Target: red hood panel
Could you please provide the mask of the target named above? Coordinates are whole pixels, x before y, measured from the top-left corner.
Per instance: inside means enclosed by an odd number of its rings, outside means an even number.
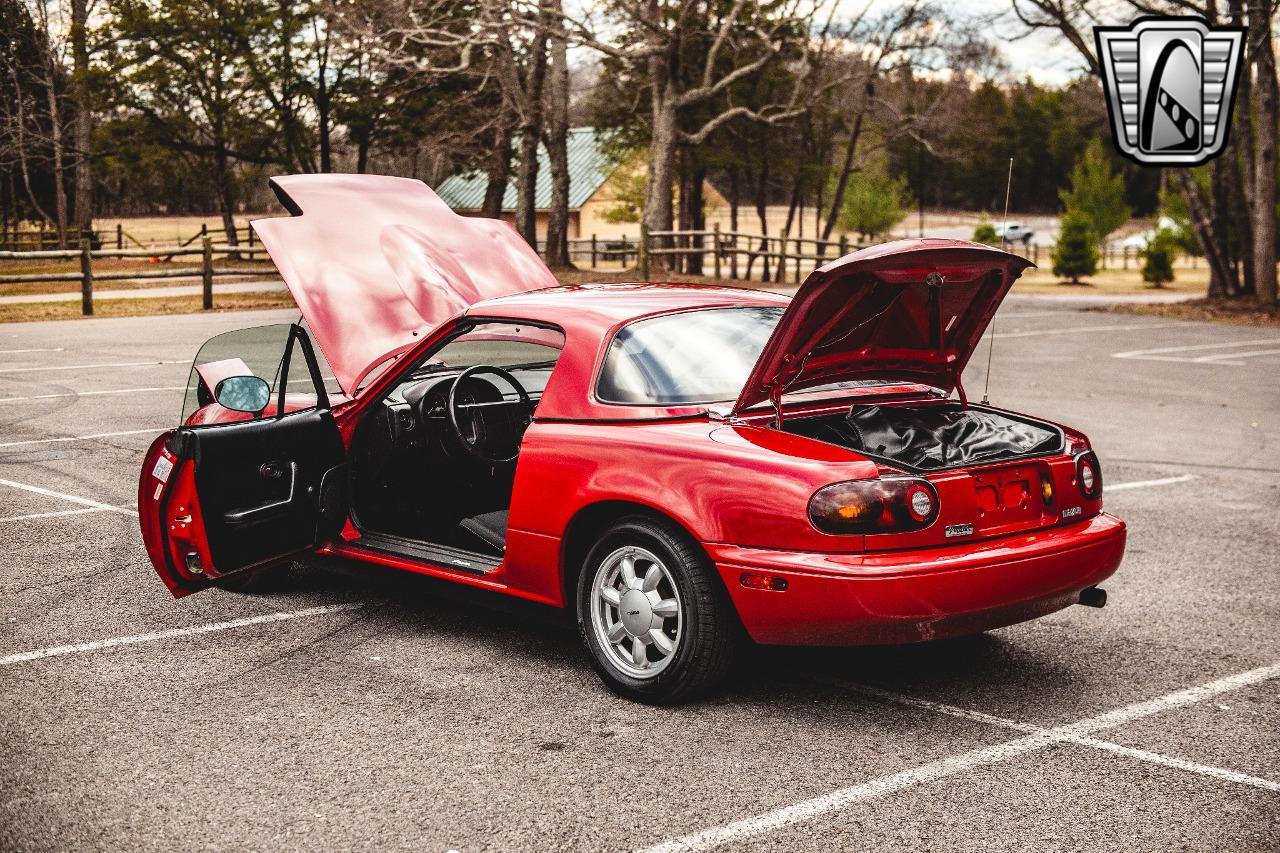
[[[321,174],[276,177],[270,183],[292,216],[254,221],[253,226],[275,263],[342,388],[350,394],[364,374],[394,351],[417,342],[475,302],[558,285],[553,275],[523,239],[504,221],[458,216],[428,187],[418,180],[374,175]]]
[[[787,393],[848,380],[876,380],[918,382],[951,392],[991,319],[1012,284],[1031,263],[1023,258],[988,246],[963,241],[927,238],[895,241],[855,252],[817,269],[802,284],[766,344],[735,405],[735,413]]]

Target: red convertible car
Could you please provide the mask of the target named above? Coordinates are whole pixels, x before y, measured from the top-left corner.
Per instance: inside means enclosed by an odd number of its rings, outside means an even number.
[[[903,240],[860,251],[817,268],[791,298],[750,290],[680,284],[561,285],[506,223],[455,215],[422,182],[385,176],[311,175],[276,178],[272,185],[290,216],[256,221],[255,227],[301,310],[302,322],[222,334],[203,345],[193,366],[181,425],[153,442],[141,471],[139,505],[144,543],[159,575],[177,597],[212,586],[246,588],[262,583],[299,555],[314,552],[398,568],[574,610],[589,657],[608,687],[641,702],[677,702],[706,694],[724,677],[741,643],[830,645],[922,641],[1009,625],[1079,603],[1101,606],[1106,596],[1096,585],[1117,570],[1125,545],[1125,524],[1101,510],[1102,474],[1086,436],[1069,427],[968,401],[960,374],[1004,296],[1029,262],[985,245],[938,239]]]

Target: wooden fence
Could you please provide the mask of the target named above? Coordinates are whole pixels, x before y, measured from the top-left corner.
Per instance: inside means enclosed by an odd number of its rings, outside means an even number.
[[[82,314],[93,315],[93,290],[96,281],[151,279],[201,278],[202,308],[213,308],[213,282],[215,278],[272,275],[271,271],[260,268],[214,268],[213,261],[214,255],[223,255],[237,259],[249,254],[251,261],[254,251],[245,247],[215,246],[210,238],[205,237],[199,247],[167,248],[161,251],[154,249],[93,249],[89,239],[82,240],[80,249],[74,250],[0,251],[0,261],[55,260],[79,260],[80,271],[64,272],[48,272],[0,275],[0,285],[22,283],[71,281],[80,283]],[[200,256],[200,266],[146,270],[116,271],[94,271],[93,264],[94,259],[123,258],[143,258],[158,259],[158,256]],[[266,253],[260,247],[257,253]]]
[[[641,225],[638,260],[639,272],[646,281],[650,279],[651,259],[655,256],[670,256],[678,262],[684,261],[684,272],[691,272],[689,259],[699,259],[694,266],[704,275],[710,264],[712,278],[722,279],[726,272],[731,279],[751,279],[758,261],[762,281],[798,283],[816,267],[863,247],[842,236],[839,240],[781,237],[723,231],[717,226],[709,230],[650,231]],[[1100,249],[1100,269],[1138,269],[1142,266],[1141,250],[1135,247],[1110,245]],[[1013,243],[1005,246],[1005,250],[1025,257],[1037,266],[1051,263],[1052,247],[1032,244]],[[1198,265],[1195,255],[1185,255],[1185,262],[1193,269]]]
[[[736,232],[722,231],[717,223],[711,230],[651,231],[642,224],[638,262],[642,278],[650,278],[651,259],[656,256],[668,256],[684,263],[686,273],[692,268],[704,272],[709,263],[714,279],[724,278],[726,271],[732,279],[750,278],[758,261],[763,280],[783,282],[789,278],[796,283],[810,270],[860,247],[843,236],[837,240],[796,237],[778,237]]]

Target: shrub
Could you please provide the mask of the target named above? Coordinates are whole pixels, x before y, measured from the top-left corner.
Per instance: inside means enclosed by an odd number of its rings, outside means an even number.
[[[1162,228],[1157,230],[1148,244],[1141,252],[1144,262],[1142,269],[1142,279],[1155,288],[1159,288],[1174,280],[1173,262],[1178,245],[1178,236],[1170,230]]]
[[[984,217],[977,226],[974,231],[972,239],[975,242],[991,245],[999,245],[1001,242],[992,223]]]
[[[1081,276],[1093,275],[1097,270],[1099,255],[1096,245],[1097,239],[1089,217],[1078,211],[1069,210],[1062,216],[1060,231],[1057,243],[1052,253],[1052,271],[1055,276],[1068,279],[1074,284],[1079,282]]]

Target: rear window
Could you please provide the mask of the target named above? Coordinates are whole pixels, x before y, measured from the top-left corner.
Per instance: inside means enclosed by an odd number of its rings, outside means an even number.
[[[608,348],[595,391],[601,401],[620,404],[647,405],[705,404],[735,400],[784,310],[781,306],[752,306],[701,310],[662,315],[633,322],[618,332]]]

